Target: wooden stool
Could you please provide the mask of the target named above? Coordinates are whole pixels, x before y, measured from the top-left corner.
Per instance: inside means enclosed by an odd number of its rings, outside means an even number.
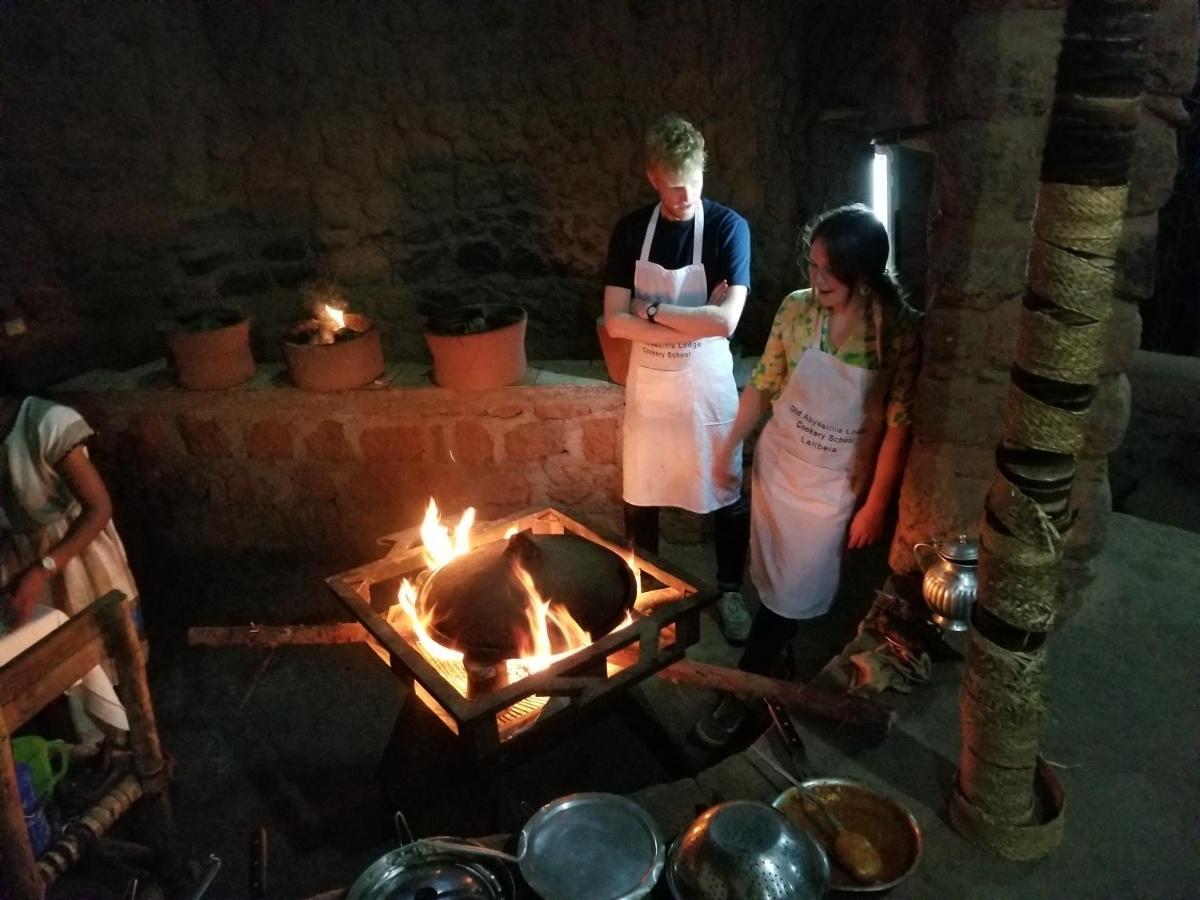
[[[182,860],[168,789],[169,778],[159,740],[146,675],[144,657],[132,616],[132,602],[114,590],[0,668],[0,842],[0,895],[11,900],[42,900],[46,889],[78,856],[56,850],[68,841],[59,841],[38,860],[34,858],[25,824],[10,746],[10,735],[104,659],[113,659],[120,683],[115,687],[128,715],[135,774],[125,778],[79,821],[97,838],[136,801],[141,804],[154,835],[150,842],[167,871],[180,867]]]

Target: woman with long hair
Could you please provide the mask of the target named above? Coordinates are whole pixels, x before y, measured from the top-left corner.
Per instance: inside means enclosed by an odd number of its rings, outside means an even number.
[[[714,475],[729,471],[729,461],[769,410],[772,414],[755,448],[751,500],[751,577],[762,599],[738,667],[746,671],[767,675],[784,645],[795,635],[801,622],[827,613],[836,594],[843,551],[879,541],[906,460],[910,436],[909,406],[918,364],[918,314],[905,303],[887,267],[890,241],[883,225],[866,205],[854,204],[820,213],[805,229],[800,243],[811,287],[788,294],[778,309],[764,354],[741,398],[734,426],[714,462]],[[727,744],[746,717],[747,708],[734,697],[726,697],[694,728],[694,738],[707,747]]]

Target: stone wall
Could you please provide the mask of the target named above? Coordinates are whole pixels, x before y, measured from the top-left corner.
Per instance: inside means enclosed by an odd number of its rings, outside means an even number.
[[[924,354],[914,413],[912,450],[901,491],[901,518],[889,561],[898,570],[914,569],[911,546],[936,534],[978,533],[977,523],[994,467],[993,451],[1000,434],[1000,417],[1015,342],[1043,143],[1052,98],[1064,3],[1029,9],[1020,3],[982,4],[965,12],[954,27],[939,103],[939,127],[933,136],[935,174],[930,213],[930,260]]]
[[[190,392],[173,387],[158,363],[125,373],[92,372],[57,387],[53,395],[80,410],[99,432],[92,444],[93,456],[113,494],[119,528],[139,565],[168,566],[201,558],[235,560],[246,550],[276,550],[333,560],[365,562],[382,554],[376,538],[419,523],[430,496],[455,518],[468,505],[475,506],[481,519],[500,518],[529,507],[551,506],[586,517],[619,534],[621,389],[596,377],[577,377],[533,369],[522,385],[476,393],[456,393],[428,385],[423,367],[393,367],[388,385],[326,395],[290,388],[276,366],[264,366],[250,383],[228,391]]]
[[[894,568],[914,569],[910,546],[933,535],[977,534],[984,496],[994,471],[993,452],[1000,435],[1002,407],[1015,340],[1045,126],[1053,93],[1057,47],[1064,3],[980,3],[956,24],[953,60],[940,102],[945,117],[935,140],[938,166],[931,212],[930,312],[914,422],[914,445],[901,493],[901,519],[890,557]],[[1090,561],[1103,543],[1105,519],[1111,507],[1106,457],[1120,446],[1129,416],[1131,390],[1124,374],[1139,344],[1138,301],[1153,293],[1158,212],[1169,195],[1177,167],[1175,131],[1185,120],[1181,99],[1189,93],[1197,68],[1197,6],[1194,0],[1165,0],[1159,9],[1149,41],[1150,59],[1146,100],[1133,167],[1110,336],[1072,500],[1078,517],[1066,547],[1063,606],[1067,615],[1080,604],[1089,580]]]
[[[650,120],[671,109],[696,120],[710,140],[708,193],[747,214],[753,228],[753,292],[740,337],[753,350],[760,346],[779,298],[796,284],[793,244],[796,226],[820,207],[862,197],[871,130],[924,120],[925,64],[943,3],[793,2],[434,0],[161,3],[115,0],[106,3],[0,4],[3,112],[0,116],[0,304],[5,320],[22,319],[29,333],[0,339],[0,353],[59,377],[109,361],[142,362],[160,352],[152,323],[171,314],[219,302],[255,316],[258,359],[278,359],[280,333],[304,313],[297,287],[316,274],[337,281],[353,306],[379,322],[390,360],[426,359],[420,332],[423,312],[471,300],[517,300],[530,307],[530,354],[539,359],[591,358],[608,232],[619,213],[652,199],[640,170],[640,137]]]
[[[1066,542],[1060,602],[1064,622],[1083,604],[1094,577],[1093,564],[1105,541],[1107,518],[1113,507],[1108,458],[1122,446],[1133,403],[1128,373],[1133,366],[1141,341],[1141,318],[1138,306],[1154,295],[1160,211],[1169,200],[1179,167],[1178,136],[1188,121],[1183,102],[1196,80],[1200,39],[1200,6],[1192,0],[1164,0],[1159,8],[1148,39],[1149,63],[1137,143],[1130,174],[1130,188],[1117,264],[1118,275],[1100,381],[1080,459],[1079,471],[1072,495],[1072,507],[1078,515]]]
[[[1129,424],[1120,448],[1109,458],[1109,472],[1114,510],[1195,531],[1200,530],[1200,399],[1200,358],[1139,351],[1128,369],[1131,398]]]

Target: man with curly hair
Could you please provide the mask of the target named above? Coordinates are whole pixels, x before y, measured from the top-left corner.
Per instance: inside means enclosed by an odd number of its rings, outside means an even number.
[[[623,455],[626,536],[651,553],[658,550],[660,507],[677,507],[697,513],[713,513],[722,628],[730,643],[743,644],[751,622],[740,593],[748,546],[749,510],[741,483],[741,459],[729,460],[729,475],[718,482],[713,473],[714,455],[730,431],[739,404],[728,340],[738,324],[749,289],[750,241],[747,221],[735,211],[702,196],[706,141],[693,124],[670,114],[656,121],[646,133],[644,171],[659,201],[622,217],[612,232],[605,271],[605,326],[610,336],[633,341],[626,395]]]

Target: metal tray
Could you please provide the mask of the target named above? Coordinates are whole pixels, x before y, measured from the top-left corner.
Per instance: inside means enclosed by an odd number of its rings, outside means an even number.
[[[532,887],[544,896],[552,896],[557,900],[634,900],[648,895],[660,877],[665,861],[665,844],[654,822],[642,807],[622,796],[604,793],[578,793],[561,798],[543,807],[527,822],[520,835],[517,854],[521,859],[521,872]]]

